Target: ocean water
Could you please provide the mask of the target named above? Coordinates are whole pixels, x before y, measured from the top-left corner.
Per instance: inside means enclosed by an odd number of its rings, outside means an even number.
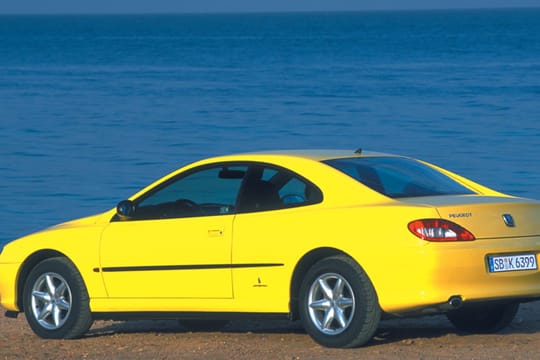
[[[451,11],[195,15],[65,16],[0,16],[0,242],[67,220],[106,210],[150,182],[184,164],[204,157],[232,152],[290,148],[359,148],[408,155],[441,165],[498,190],[515,195],[540,199],[540,9]]]

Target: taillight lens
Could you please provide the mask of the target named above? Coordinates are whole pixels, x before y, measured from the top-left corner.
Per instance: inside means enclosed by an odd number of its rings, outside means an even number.
[[[439,219],[422,219],[420,220],[413,221],[408,224],[409,230],[416,236],[424,240],[436,242],[457,241],[471,241],[476,239],[473,234],[459,225],[447,220]]]

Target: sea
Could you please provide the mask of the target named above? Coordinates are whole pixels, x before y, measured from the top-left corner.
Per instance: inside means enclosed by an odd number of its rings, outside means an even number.
[[[64,221],[108,210],[150,182],[187,163],[212,155],[275,149],[332,148],[369,150],[406,155],[435,163],[504,193],[540,200],[540,8],[485,10],[220,14],[106,15],[0,15],[0,242],[4,242]]]

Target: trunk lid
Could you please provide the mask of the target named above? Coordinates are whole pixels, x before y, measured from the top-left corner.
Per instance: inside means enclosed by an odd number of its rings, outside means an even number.
[[[522,198],[474,195],[461,195],[457,196],[441,196],[427,197],[405,198],[400,200],[406,203],[434,207],[436,208],[441,218],[451,221],[470,231],[477,239],[517,237],[536,236],[540,235],[540,202]]]

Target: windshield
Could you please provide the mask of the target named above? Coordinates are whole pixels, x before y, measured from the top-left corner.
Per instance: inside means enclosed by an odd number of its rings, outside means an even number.
[[[334,159],[323,162],[348,175],[374,190],[389,197],[394,198],[447,195],[454,195],[475,194],[471,190],[467,188],[440,172],[418,161],[407,158],[393,157],[371,157],[367,158],[356,158]]]

